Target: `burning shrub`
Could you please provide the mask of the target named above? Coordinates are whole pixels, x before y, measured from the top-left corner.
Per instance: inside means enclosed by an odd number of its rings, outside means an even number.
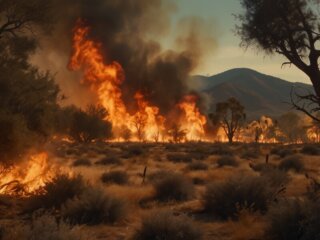
[[[48,214],[44,214],[44,215],[33,217],[31,224],[22,224],[24,223],[17,224],[13,227],[7,229],[7,231],[4,230],[3,236],[2,240],[13,240],[11,239],[20,240],[44,240],[42,239],[49,240],[80,240],[84,238],[79,234],[78,229],[70,227],[70,226],[62,221],[57,221],[54,216]]]
[[[177,163],[185,163],[192,162],[192,157],[189,155],[181,153],[170,153],[172,154],[167,154],[167,159],[170,161]]]
[[[195,162],[189,163],[187,167],[188,170],[199,171],[204,170],[208,170],[208,166],[207,164],[202,162],[197,161]]]
[[[292,170],[294,170],[296,172],[300,172],[304,170],[304,165],[303,161],[302,161],[300,156],[296,155],[290,157],[288,157],[282,160],[279,165],[279,169],[287,171]]]
[[[124,217],[126,213],[126,207],[124,202],[119,199],[114,198],[104,193],[103,190],[95,188],[88,188],[79,196],[69,200],[66,203],[62,208],[61,212],[64,219],[65,219],[72,224],[83,224],[94,225],[102,223],[114,223],[118,221]]]
[[[102,174],[101,179],[101,180],[103,183],[114,184],[124,185],[128,183],[129,181],[129,177],[127,173],[123,171],[110,171],[112,172],[104,173]]]
[[[51,181],[47,182],[44,186],[37,190],[35,194],[30,196],[27,200],[27,205],[26,203],[25,209],[27,212],[37,210],[35,209],[43,208],[47,209],[54,208],[60,208],[62,204],[66,202],[67,200],[79,195],[83,192],[86,187],[86,185],[81,175],[76,175],[78,176],[71,177],[65,174],[61,174],[54,177]]]
[[[91,166],[91,161],[87,159],[81,158],[82,159],[78,159],[73,162],[73,166],[75,167],[82,166]]]
[[[227,220],[229,218],[236,219],[240,210],[248,208],[253,211],[258,211],[263,213],[267,210],[269,201],[271,201],[276,192],[276,189],[272,188],[267,181],[263,177],[249,176],[237,176],[229,179],[223,182],[215,183],[208,185],[204,196],[204,206],[205,212],[212,214],[213,216],[223,220]]]
[[[317,146],[311,145],[306,145],[308,146],[304,146],[301,150],[301,153],[308,155],[318,155],[320,154],[320,150]]]
[[[170,200],[182,201],[190,199],[193,195],[194,191],[194,187],[192,183],[189,179],[182,175],[175,173],[171,173],[164,176],[159,181],[155,181],[153,184],[155,189],[155,198],[161,201],[172,201]]]
[[[69,128],[69,133],[72,138],[76,141],[81,142],[91,142],[92,140],[96,140],[110,138],[112,135],[111,131],[112,129],[111,123],[105,121],[105,117],[107,116],[107,112],[100,106],[89,105],[86,111],[78,110],[80,109],[75,109],[73,113]]]
[[[229,156],[224,156],[220,157],[217,161],[218,166],[221,167],[228,166],[237,167],[239,164],[237,160],[236,161],[235,157]]]
[[[202,239],[202,234],[200,230],[195,225],[191,220],[184,216],[174,216],[171,212],[165,211],[160,211],[159,213],[155,212],[151,214],[147,217],[142,220],[142,225],[140,229],[138,229],[134,235],[133,240],[149,240],[153,239],[162,240],[198,240]]]
[[[266,235],[268,239],[279,240],[312,240],[319,239],[320,219],[320,212],[319,203],[314,202],[306,200],[291,199],[293,200],[280,201],[280,203],[273,205],[268,214],[267,217],[269,225],[266,231]]]
[[[103,158],[95,162],[95,164],[100,165],[119,165],[121,164],[121,160],[119,158],[115,157],[107,157]]]

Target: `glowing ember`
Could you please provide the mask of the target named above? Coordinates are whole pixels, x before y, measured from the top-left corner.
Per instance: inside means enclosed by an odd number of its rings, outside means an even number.
[[[188,140],[200,140],[205,136],[205,132],[204,127],[207,121],[205,116],[201,114],[199,109],[196,104],[198,98],[194,95],[188,95],[183,98],[183,99],[178,105],[181,110],[183,110],[184,114],[184,118],[181,123],[182,124],[182,128],[187,130],[187,132],[186,136]]]
[[[45,184],[45,182],[54,177],[58,169],[54,166],[48,163],[48,157],[46,153],[42,153],[31,156],[29,160],[11,168],[11,169],[7,171],[3,171],[0,178],[0,194],[19,195],[25,195],[34,191]]]

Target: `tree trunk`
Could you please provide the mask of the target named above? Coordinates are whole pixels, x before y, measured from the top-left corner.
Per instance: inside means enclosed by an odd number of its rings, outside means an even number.
[[[230,133],[226,136],[228,137],[228,141],[229,143],[233,143],[233,135],[234,134]]]
[[[320,98],[320,74],[319,70],[313,70],[309,75],[309,77],[312,83],[316,96]]]

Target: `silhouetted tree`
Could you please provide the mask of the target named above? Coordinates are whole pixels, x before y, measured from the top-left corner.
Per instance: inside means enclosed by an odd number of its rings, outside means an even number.
[[[278,125],[277,125],[282,135],[277,136],[279,140],[284,142],[295,143],[299,141],[305,142],[307,138],[306,133],[306,128],[300,116],[292,112],[291,112],[284,114],[278,118]]]
[[[179,143],[186,139],[186,130],[182,129],[181,128],[178,124],[174,124],[168,131],[169,136],[171,137],[173,142],[175,143]]]
[[[320,121],[315,114],[320,110],[320,76],[319,63],[320,51],[319,47],[320,33],[319,24],[320,24],[318,11],[319,1],[314,0],[241,0],[245,13],[237,17],[242,25],[237,26],[237,31],[242,39],[242,45],[246,47],[253,46],[263,50],[269,54],[279,54],[285,57],[288,61],[282,64],[294,65],[308,76],[314,88],[315,94],[311,92],[303,94],[292,94],[292,104],[298,110],[303,112],[316,121]]]
[[[76,141],[81,142],[90,142],[94,140],[101,140],[110,138],[112,135],[112,127],[111,123],[106,120],[107,113],[103,107],[99,106],[89,105],[86,111],[78,109],[73,112],[72,117],[70,124],[71,124],[69,132],[70,136]]]
[[[233,141],[234,136],[237,131],[239,131],[246,117],[244,110],[244,108],[237,99],[233,98],[229,98],[228,100],[224,102],[220,102],[216,104],[216,109],[215,113],[210,114],[209,117],[214,125],[218,125],[222,127],[228,139],[229,143],[232,143]]]
[[[145,129],[147,121],[146,117],[142,114],[138,113],[134,116],[133,123],[136,130],[136,134],[139,141],[143,141],[145,137]]]

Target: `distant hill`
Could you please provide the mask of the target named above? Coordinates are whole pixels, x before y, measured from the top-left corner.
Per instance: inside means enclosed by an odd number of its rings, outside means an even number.
[[[274,117],[278,116],[286,112],[290,111],[291,106],[286,102],[290,102],[290,92],[293,86],[297,89],[305,89],[312,90],[312,86],[307,84],[290,82],[282,79],[260,73],[250,69],[240,68],[238,69],[233,69],[210,77],[200,76],[194,76],[190,79],[190,83],[192,86],[196,86],[197,90],[200,91],[208,97],[209,101],[209,112],[214,111],[216,102],[223,101],[230,97],[235,97],[245,106],[248,118],[250,119],[257,118],[262,115],[266,115]]]

